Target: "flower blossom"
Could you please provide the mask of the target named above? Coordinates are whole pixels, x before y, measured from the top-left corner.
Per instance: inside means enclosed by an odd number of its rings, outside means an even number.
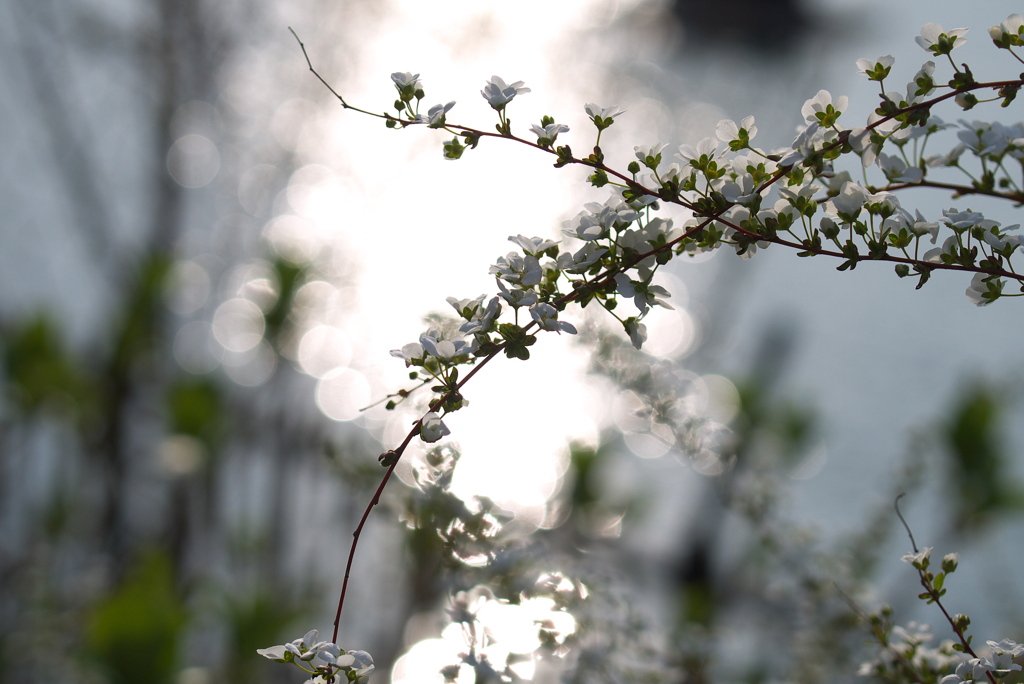
[[[550,240],[545,240],[539,237],[528,238],[521,234],[517,236],[509,236],[508,240],[520,246],[526,255],[539,258],[544,252],[556,246],[558,242]]]
[[[545,147],[552,145],[555,141],[560,133],[564,133],[569,131],[568,125],[557,123],[552,123],[545,126],[535,124],[531,126],[531,130],[538,138],[538,144]]]
[[[473,335],[477,333],[486,333],[493,329],[493,324],[497,317],[501,312],[500,298],[496,296],[491,298],[486,307],[477,307],[471,316],[462,315],[468,320],[458,329],[464,334],[469,335]]]
[[[391,356],[404,359],[407,367],[415,365],[422,365],[425,355],[422,345],[418,343],[408,343],[400,349],[390,351]]]
[[[422,418],[420,426],[420,438],[425,442],[431,443],[436,442],[446,435],[450,434],[450,431],[440,418],[435,412],[429,412]]]
[[[855,62],[859,72],[868,75],[871,80],[876,80],[881,81],[887,76],[895,62],[894,58],[890,55],[884,55],[873,60],[865,59],[859,59]]]
[[[498,110],[502,110],[517,94],[530,92],[530,88],[524,87],[524,81],[517,81],[511,84],[506,84],[502,79],[494,74],[481,92],[481,94],[494,109]]]
[[[915,42],[924,49],[937,56],[948,54],[954,49],[962,45],[966,42],[965,34],[969,32],[967,28],[959,28],[944,32],[942,26],[936,23],[927,23],[923,27],[919,36],[915,37]]]
[[[623,323],[627,334],[630,338],[632,345],[638,350],[642,349],[642,345],[647,339],[647,330],[645,325],[637,322],[636,318],[629,318]]]
[[[827,90],[821,89],[815,96],[804,103],[801,109],[801,113],[807,124],[818,124],[826,128],[833,126],[841,114],[848,108],[848,97],[844,95],[836,98],[834,102],[831,95]]]
[[[572,334],[576,334],[577,330],[571,323],[557,320],[558,311],[553,305],[546,303],[539,303],[530,308],[531,315],[538,324],[541,329],[550,331],[561,332],[566,332]]]
[[[719,140],[714,137],[708,137],[701,140],[696,147],[690,145],[684,144],[679,147],[676,156],[687,165],[699,167],[701,160],[705,158],[713,159],[717,155],[717,151]]]
[[[638,219],[640,215],[637,211],[617,197],[612,196],[604,204],[592,202],[584,205],[585,211],[581,212],[574,218],[564,223],[563,233],[570,236],[586,241],[598,240],[608,236],[610,230],[621,230]]]
[[[618,294],[624,297],[630,297],[641,314],[645,314],[651,306],[658,305],[670,310],[674,308],[658,297],[669,297],[670,293],[663,287],[638,281],[631,280],[627,274],[620,273],[615,276]]]
[[[496,280],[500,290],[497,296],[504,300],[515,309],[532,306],[539,300],[537,293],[531,290],[517,289],[516,288],[510,289],[506,287],[503,281],[500,278]]]
[[[1000,24],[989,29],[989,34],[996,46],[1002,48],[1007,48],[1011,46],[1019,46],[1023,44],[1022,37],[1024,34],[1024,17],[1019,14],[1013,14]]]
[[[439,331],[431,330],[420,337],[419,343],[425,352],[442,362],[451,363],[456,357],[472,353],[475,348],[475,341],[471,343],[460,339],[441,339]]]
[[[966,291],[966,295],[969,301],[980,307],[985,306],[991,303],[1001,294],[1003,286],[1003,282],[1000,278],[984,273],[976,273],[973,277],[971,283]]]
[[[608,250],[605,248],[595,246],[593,242],[588,242],[581,249],[574,253],[566,251],[559,254],[557,258],[557,265],[562,270],[571,273],[581,273],[585,272],[599,260]]]
[[[426,124],[431,128],[440,128],[444,126],[445,122],[445,116],[452,108],[456,103],[452,101],[444,105],[435,105],[430,108],[426,115],[420,114],[416,116],[416,120]]]
[[[420,81],[420,74],[413,74],[410,72],[396,72],[391,74],[391,79],[400,90],[406,88],[411,88],[413,91],[422,87]]]
[[[716,137],[723,142],[728,143],[742,139],[739,131],[744,131],[747,143],[756,136],[758,130],[755,124],[755,118],[752,116],[746,116],[738,126],[734,121],[726,119],[720,120],[716,127]]]
[[[585,111],[600,131],[601,130],[608,127],[614,123],[615,118],[625,113],[625,111],[616,106],[612,106],[604,108],[592,103],[585,104]]]
[[[654,169],[660,164],[662,157],[662,153],[667,146],[667,142],[648,146],[635,146],[634,151],[636,158],[643,164],[649,168]]]
[[[1023,666],[1013,663],[1012,659],[1021,655],[1024,651],[1024,646],[1008,639],[1004,639],[1002,642],[996,642],[991,640],[987,641],[987,645],[992,649],[992,654],[989,660],[994,670],[1002,674],[1008,673],[1012,671],[1021,671]]]
[[[539,284],[543,273],[537,257],[529,255],[524,256],[516,252],[509,252],[506,257],[499,257],[496,263],[490,267],[490,273],[507,282],[524,287],[529,287]]]
[[[877,163],[879,167],[888,180],[892,182],[904,182],[915,183],[921,181],[924,176],[924,170],[915,166],[909,166],[899,157],[882,154],[877,157]]]
[[[829,201],[835,211],[844,221],[851,222],[855,220],[860,213],[863,206],[868,199],[868,194],[865,188],[855,182],[849,181],[844,183],[840,193]]]
[[[900,558],[903,561],[909,563],[918,569],[922,569],[927,568],[930,561],[930,556],[933,549],[932,547],[924,547],[921,550],[911,554],[906,554]]]

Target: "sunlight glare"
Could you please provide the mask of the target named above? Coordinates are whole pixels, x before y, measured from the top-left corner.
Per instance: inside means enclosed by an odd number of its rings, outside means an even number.
[[[370,384],[362,372],[349,368],[337,368],[319,381],[316,391],[316,404],[328,418],[339,421],[352,421],[360,415],[360,409],[372,401]]]

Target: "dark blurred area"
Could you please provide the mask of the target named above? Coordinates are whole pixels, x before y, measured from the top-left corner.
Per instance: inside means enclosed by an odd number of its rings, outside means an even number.
[[[682,42],[684,50],[698,50],[711,47],[721,48],[722,44],[767,54],[782,55],[799,49],[799,40],[815,25],[803,0],[673,0],[670,10],[672,15],[680,24],[683,33]]]

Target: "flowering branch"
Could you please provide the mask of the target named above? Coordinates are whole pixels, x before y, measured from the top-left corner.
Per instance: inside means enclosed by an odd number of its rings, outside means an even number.
[[[953,645],[953,649],[972,656],[958,665],[955,673],[943,678],[939,684],[963,684],[967,682],[977,682],[984,678],[990,684],[995,684],[1011,672],[1021,670],[1021,666],[1013,663],[1012,659],[1024,652],[1024,646],[1008,640],[997,643],[992,641],[986,642],[992,651],[991,656],[981,657],[971,646],[973,637],[966,634],[971,621],[965,614],[950,615],[940,599],[946,594],[945,579],[957,569],[959,557],[956,553],[946,554],[942,559],[940,572],[934,573],[929,570],[932,547],[918,549],[909,526],[899,508],[900,494],[894,503],[894,508],[910,539],[914,553],[903,556],[902,560],[911,564],[918,573],[920,582],[925,591],[918,597],[938,607],[949,624],[959,642]]]
[[[623,171],[606,166],[600,137],[625,111],[588,103],[585,109],[597,133],[592,153],[582,158],[557,139],[570,129],[547,115],[530,128],[536,142],[513,134],[507,107],[518,95],[531,91],[520,81],[509,83],[494,75],[480,93],[499,117],[494,132],[446,122],[455,102],[434,105],[421,115],[420,105],[425,95],[418,73],[398,72],[390,75],[397,91],[393,114],[373,112],[350,105],[314,68],[304,45],[293,30],[311,72],[346,108],[384,120],[389,129],[423,125],[454,135],[442,145],[445,159],[459,159],[484,138],[503,138],[555,156],[555,167],[578,165],[591,169],[590,185],[614,189],[607,202],[586,204],[585,210],[564,225],[563,233],[584,243],[576,252],[560,251],[558,242],[519,235],[508,238],[522,250],[499,258],[490,268],[500,292],[490,299],[448,300],[462,320],[440,324],[391,354],[404,360],[418,386],[388,396],[404,398],[427,384],[435,395],[399,446],[378,458],[386,471],[354,530],[334,623],[334,649],[360,533],[412,439],[435,442],[450,433],[442,418],[463,406],[462,388],[482,367],[503,352],[508,358],[528,359],[538,330],[575,334],[575,326],[558,318],[569,303],[598,304],[620,323],[638,350],[647,337],[641,320],[656,306],[668,307],[669,292],[652,282],[658,268],[677,256],[698,254],[729,245],[744,259],[774,243],[799,250],[799,256],[825,255],[842,259],[839,270],[852,269],[863,260],[894,262],[897,276],[919,275],[919,289],[936,269],[975,273],[967,297],[980,306],[1004,296],[1005,281],[1024,282],[1010,259],[1024,244],[1024,237],[976,212],[947,209],[940,221],[931,221],[902,207],[894,192],[914,187],[942,188],[960,196],[976,194],[1023,203],[1024,193],[1003,164],[1014,157],[1024,165],[1024,123],[1015,126],[961,121],[960,144],[945,155],[924,157],[924,149],[931,136],[950,127],[931,113],[934,107],[950,100],[965,111],[983,102],[999,100],[1007,107],[1024,84],[1024,79],[978,83],[965,63],[957,67],[950,54],[965,41],[966,28],[945,32],[936,24],[927,24],[915,41],[931,55],[948,58],[954,74],[945,86],[935,82],[935,63],[926,61],[903,93],[885,91],[884,83],[895,61],[890,56],[858,61],[858,68],[881,87],[880,103],[863,128],[843,129],[838,123],[849,101],[823,90],[801,107],[805,125],[789,148],[766,152],[750,144],[758,132],[753,119],[719,122],[715,136],[678,149],[679,164],[661,165],[666,144],[634,147],[635,160]],[[938,604],[960,640],[960,649],[973,656],[965,616],[950,617],[940,602],[944,577],[955,569],[956,558],[945,557],[941,574],[927,572],[929,549],[919,552],[905,558],[918,569],[927,600]],[[847,171],[836,171],[834,161],[850,153],[858,156],[864,169],[878,165],[888,182],[880,188],[855,182]],[[1014,15],[988,32],[999,50],[1024,46],[1024,18]],[[928,168],[935,167],[959,168],[973,180],[969,186],[926,178]],[[664,203],[679,206],[690,214],[680,225],[655,215]],[[299,641],[287,652],[300,657],[333,650]],[[960,157],[969,150],[982,166],[977,178],[960,165]],[[943,225],[949,232],[941,246],[922,252],[922,237],[935,244]],[[622,316],[616,311],[623,300],[631,300],[638,313]],[[533,319],[521,325],[518,310],[527,309]],[[502,321],[503,306],[513,309],[511,321]],[[991,100],[979,100],[976,92],[996,92]],[[993,668],[986,670],[990,684],[996,684]],[[472,367],[460,378],[459,366]],[[333,678],[330,661],[324,675]]]

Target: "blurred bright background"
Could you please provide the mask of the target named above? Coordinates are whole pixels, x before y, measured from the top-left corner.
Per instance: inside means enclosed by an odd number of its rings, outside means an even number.
[[[876,96],[854,61],[892,53],[901,84],[928,57],[912,40],[925,22],[973,27],[962,55],[981,80],[1016,73],[991,47],[985,30],[1014,10],[1013,3],[897,3],[874,0],[564,0],[553,2],[366,0],[229,1],[13,0],[0,8],[1,173],[0,263],[0,682],[129,682],[300,681],[299,674],[256,657],[254,649],[296,638],[315,625],[327,637],[352,530],[382,473],[376,455],[400,442],[418,414],[414,402],[389,412],[378,401],[408,385],[408,368],[389,354],[427,330],[429,314],[453,314],[445,300],[495,293],[488,266],[514,248],[509,235],[561,239],[561,223],[604,194],[534,150],[488,139],[458,162],[442,160],[443,133],[419,128],[392,132],[375,119],[342,109],[310,72],[288,26],[302,39],[317,70],[350,104],[377,112],[392,108],[394,71],[420,73],[428,105],[456,102],[447,120],[488,130],[497,118],[478,92],[492,73],[532,88],[508,109],[518,133],[548,114],[571,127],[565,138],[578,152],[594,143],[584,103],[628,109],[601,140],[612,167],[626,167],[635,145],[697,143],[721,120],[756,116],[761,147],[786,146],[793,138],[801,104],[822,88],[851,97],[848,127],[865,119]],[[919,543],[962,553],[965,580],[955,597],[976,609],[984,638],[999,639],[1022,627],[1006,566],[1019,562],[1021,458],[1020,345],[1024,324],[1012,299],[981,310],[967,302],[959,276],[938,276],[920,292],[881,265],[838,274],[833,263],[769,249],[749,262],[724,253],[671,265],[662,276],[676,310],[652,314],[644,357],[621,348],[622,334],[596,311],[567,310],[583,339],[542,334],[528,363],[499,359],[467,385],[468,407],[446,420],[461,453],[449,493],[476,515],[485,496],[501,514],[508,566],[452,551],[420,524],[443,513],[416,476],[427,468],[423,449],[411,449],[364,535],[342,626],[342,647],[368,649],[378,661],[374,681],[441,682],[440,667],[456,661],[466,635],[444,617],[451,595],[490,582],[515,595],[509,581],[592,573],[639,620],[661,639],[683,681],[698,681],[724,639],[745,646],[723,672],[737,678],[823,679],[771,641],[777,620],[793,626],[821,607],[795,606],[787,580],[760,583],[751,566],[800,585],[804,562],[832,570],[814,581],[898,604],[909,618],[936,619],[913,605],[914,581],[896,561],[909,545],[897,530],[890,503],[902,488]],[[536,660],[536,623],[552,619],[563,640],[587,620],[543,597],[511,599],[497,590],[479,615],[522,677],[552,682],[562,669]],[[651,395],[677,394],[720,448],[692,450],[641,414]],[[920,207],[934,216],[951,200],[920,193]],[[853,616],[835,591],[826,599],[838,615]],[[865,569],[829,548],[864,552]],[[1014,224],[1011,208],[992,206],[993,217]],[[982,116],[1019,118],[1015,107]],[[562,668],[584,667],[561,651]]]

